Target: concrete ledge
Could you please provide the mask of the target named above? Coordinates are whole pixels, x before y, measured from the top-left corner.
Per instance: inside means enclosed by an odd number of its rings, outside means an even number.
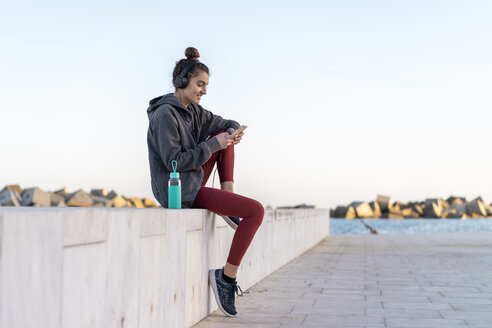
[[[221,218],[206,210],[191,209],[181,210],[152,209],[58,208],[5,208],[0,208],[0,328],[23,327],[49,328],[90,327],[190,327],[215,310],[217,306],[209,285],[207,274],[209,269],[223,266],[227,258],[234,232]],[[264,220],[242,262],[238,275],[238,284],[245,290],[321,241],[329,232],[329,210],[266,210]]]

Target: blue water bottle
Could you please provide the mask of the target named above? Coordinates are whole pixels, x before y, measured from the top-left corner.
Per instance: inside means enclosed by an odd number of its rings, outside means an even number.
[[[180,173],[176,172],[177,166],[177,161],[173,159],[172,163],[173,172],[170,173],[170,178],[168,182],[168,209],[181,209],[181,182],[179,178],[179,174]]]

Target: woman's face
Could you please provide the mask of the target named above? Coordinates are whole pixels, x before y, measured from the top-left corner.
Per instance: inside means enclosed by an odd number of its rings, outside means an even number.
[[[191,78],[187,86],[183,89],[182,93],[187,99],[190,103],[199,104],[202,96],[206,94],[207,86],[209,83],[209,77],[207,73],[201,71],[199,74]]]

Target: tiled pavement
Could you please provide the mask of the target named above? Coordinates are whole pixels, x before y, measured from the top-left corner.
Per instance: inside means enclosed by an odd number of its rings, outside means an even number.
[[[220,311],[216,311],[195,326],[199,328],[212,327],[412,327],[429,327],[492,327],[492,233],[487,232],[416,235],[356,235],[330,236],[315,247],[281,268],[254,286],[242,297],[236,297],[236,307],[239,313],[235,318],[225,317]]]

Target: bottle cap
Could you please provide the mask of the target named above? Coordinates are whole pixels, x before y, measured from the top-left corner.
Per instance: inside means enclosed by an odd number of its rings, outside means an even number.
[[[170,163],[172,164],[173,172],[170,173],[170,178],[174,178],[179,179],[179,172],[176,172],[177,166],[177,162],[178,161],[174,160]]]

